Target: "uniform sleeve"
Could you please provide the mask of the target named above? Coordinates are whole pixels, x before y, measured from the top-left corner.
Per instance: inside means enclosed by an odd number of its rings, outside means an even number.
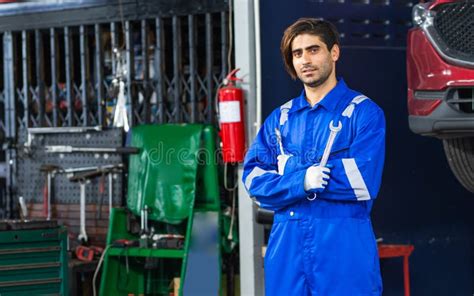
[[[277,143],[272,122],[272,118],[276,116],[275,111],[265,122],[246,155],[244,162],[243,182],[249,194],[257,203],[260,207],[271,210],[278,210],[283,208],[302,199],[306,198],[307,194],[304,190],[304,182],[305,170],[282,174],[278,174],[277,161],[278,152]]]
[[[328,185],[324,191],[318,194],[318,198],[333,200],[356,201],[364,201],[376,199],[381,183],[385,152],[385,118],[382,110],[374,102],[369,101],[356,107],[357,112],[354,117],[355,123],[355,134],[354,139],[349,149],[349,153],[348,158],[329,160],[328,163],[333,165],[330,178]]]

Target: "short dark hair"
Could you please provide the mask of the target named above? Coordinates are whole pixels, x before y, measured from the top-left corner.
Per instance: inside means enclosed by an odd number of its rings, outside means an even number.
[[[293,79],[297,79],[297,76],[292,63],[292,50],[291,45],[295,37],[302,34],[308,34],[318,36],[326,45],[330,51],[336,43],[339,47],[340,42],[339,38],[339,34],[335,26],[331,23],[322,19],[310,18],[300,18],[286,29],[282,38],[280,48],[286,70]]]

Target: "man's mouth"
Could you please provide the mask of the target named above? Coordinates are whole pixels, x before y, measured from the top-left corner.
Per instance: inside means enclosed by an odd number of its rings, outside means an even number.
[[[317,70],[314,68],[306,68],[308,69],[303,69],[302,72],[304,74],[309,74]]]

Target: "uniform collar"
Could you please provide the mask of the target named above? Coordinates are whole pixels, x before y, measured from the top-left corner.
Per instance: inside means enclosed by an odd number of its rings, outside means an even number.
[[[316,104],[313,108],[315,108],[319,105],[330,111],[334,111],[335,110],[343,95],[348,89],[347,85],[341,77],[336,85],[320,102]],[[311,108],[311,105],[306,101],[305,97],[305,93],[304,88],[299,97],[295,98],[295,100],[293,104],[293,108],[291,108],[290,112],[294,112],[304,108]]]

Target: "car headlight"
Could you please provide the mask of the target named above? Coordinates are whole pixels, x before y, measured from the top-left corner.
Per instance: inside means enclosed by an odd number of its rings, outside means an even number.
[[[422,4],[418,4],[414,6],[412,12],[412,19],[413,23],[415,26],[419,26],[423,25],[425,21],[429,18],[430,14],[429,10],[423,5]]]

